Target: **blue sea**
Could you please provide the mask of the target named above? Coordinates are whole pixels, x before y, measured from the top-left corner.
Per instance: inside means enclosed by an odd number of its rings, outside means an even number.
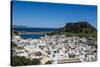
[[[38,38],[43,37],[43,35],[31,34],[24,34],[19,36],[21,36],[21,38],[26,39],[32,38],[33,39],[40,39]]]
[[[57,30],[56,28],[13,28],[14,31],[25,32],[49,32]]]
[[[14,31],[23,32],[51,32],[56,30],[58,29],[52,28],[13,28]],[[37,39],[43,36],[44,35],[32,34],[24,34],[20,35],[22,38],[27,39],[32,38],[33,39]]]

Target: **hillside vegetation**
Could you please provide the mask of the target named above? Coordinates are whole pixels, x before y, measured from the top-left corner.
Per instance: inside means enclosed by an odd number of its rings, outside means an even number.
[[[66,23],[66,24],[64,27],[60,28],[56,31],[51,33],[48,33],[48,35],[62,34],[65,34],[67,36],[74,36],[87,37],[97,37],[97,31],[95,27],[94,27],[90,24],[87,22],[83,21],[81,22],[70,23]]]

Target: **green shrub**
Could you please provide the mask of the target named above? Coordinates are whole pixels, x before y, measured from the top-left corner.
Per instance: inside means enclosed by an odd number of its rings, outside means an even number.
[[[13,66],[17,66],[30,65],[36,65],[40,64],[40,59],[35,59],[31,60],[27,58],[23,57],[16,56],[12,57],[12,61],[11,65]]]
[[[48,61],[44,64],[52,64],[52,61]]]

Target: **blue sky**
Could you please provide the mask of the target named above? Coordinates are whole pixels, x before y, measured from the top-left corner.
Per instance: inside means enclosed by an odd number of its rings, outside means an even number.
[[[72,22],[83,21],[87,21],[95,27],[96,27],[97,19],[97,8],[96,6],[82,5],[78,5],[66,4],[62,4],[52,3],[54,4],[49,3],[33,2],[17,1],[13,1],[13,5],[12,9],[13,13],[12,12],[13,21],[13,25],[22,25],[30,27],[37,27],[42,28],[40,27],[47,28],[57,28],[62,27],[67,23]]]

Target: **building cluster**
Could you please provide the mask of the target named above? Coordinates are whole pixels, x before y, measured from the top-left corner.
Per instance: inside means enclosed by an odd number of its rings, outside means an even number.
[[[97,54],[96,41],[92,39],[94,38],[84,38],[86,37],[81,38],[76,36],[68,37],[67,37],[64,35],[56,35],[50,36],[46,35],[43,37],[38,38],[40,39],[24,39],[19,36],[14,36],[12,37],[12,41],[15,45],[16,43],[16,47],[12,47],[13,56],[23,56],[27,58],[30,58],[31,60],[35,58],[36,59],[40,59],[41,63],[41,64],[45,64],[48,61],[50,61],[55,64],[60,63],[75,62],[89,62],[96,61],[97,59]],[[93,42],[92,44],[90,43]]]

